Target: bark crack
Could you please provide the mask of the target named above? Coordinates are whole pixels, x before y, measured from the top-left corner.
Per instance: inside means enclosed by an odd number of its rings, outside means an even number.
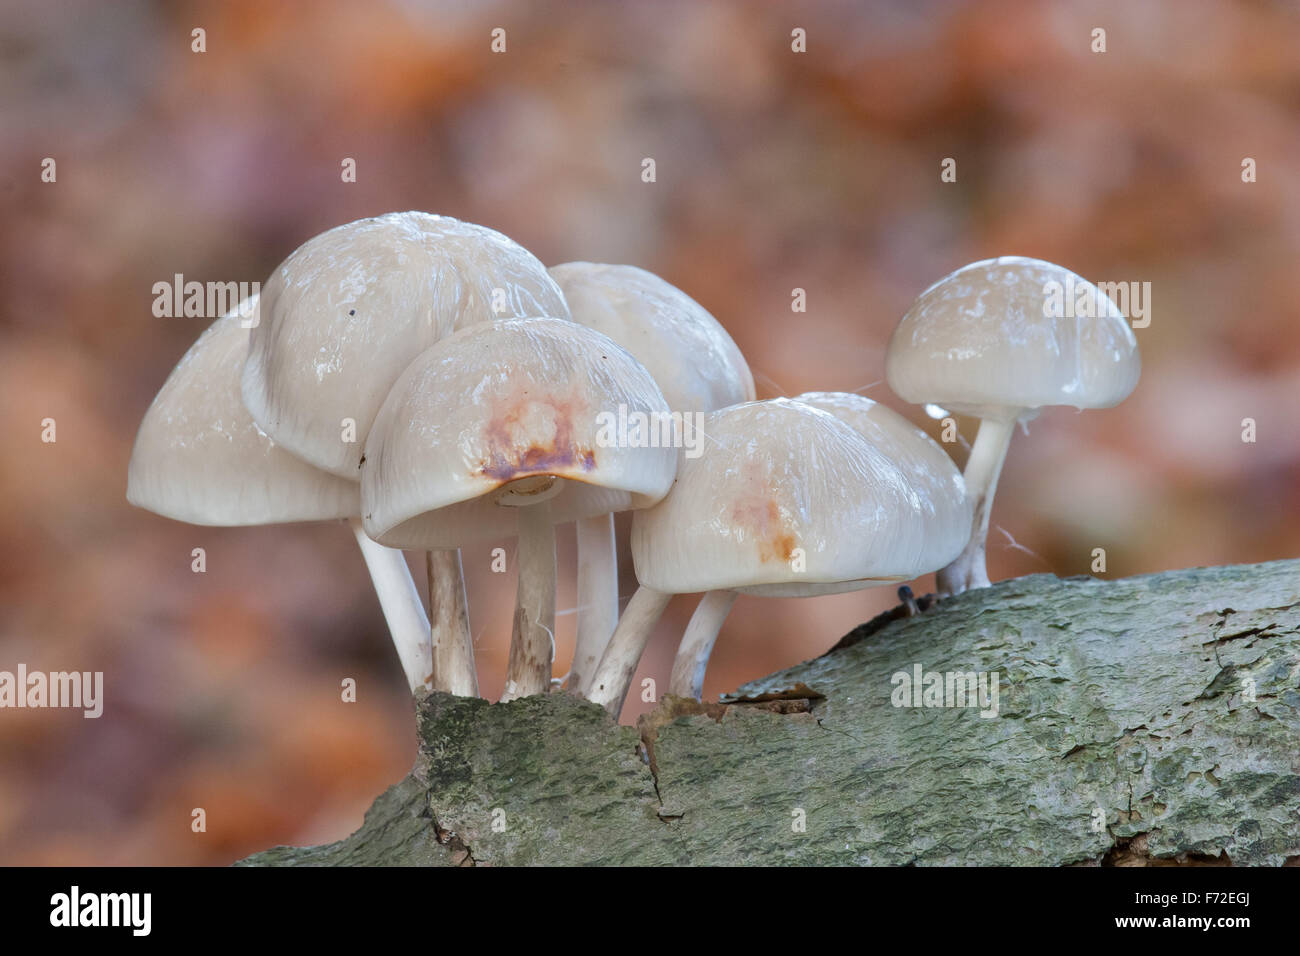
[[[441,826],[430,807],[430,818],[436,839],[438,843],[448,848],[455,866],[470,867],[479,865],[479,861],[474,857],[472,850],[458,834]]]
[[[742,708],[784,715],[806,713],[811,714],[814,701],[822,699],[820,695],[800,683],[795,689],[747,698],[737,698],[713,703],[667,695],[663,697],[656,709],[639,717],[636,725],[639,735],[639,755],[650,771],[655,794],[661,808],[665,805],[659,782],[659,765],[655,747],[660,729],[683,717],[706,716],[720,723],[733,708]],[[669,814],[657,812],[657,816],[665,822],[674,822],[684,818],[684,812]]]
[[[1192,852],[1186,852],[1167,857],[1154,856],[1149,847],[1150,833],[1145,831],[1128,837],[1116,837],[1113,845],[1103,853],[1097,862],[1104,867],[1233,866],[1233,862],[1225,849],[1217,855]]]

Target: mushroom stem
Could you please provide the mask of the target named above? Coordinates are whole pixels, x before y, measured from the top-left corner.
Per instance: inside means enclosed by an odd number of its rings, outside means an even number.
[[[669,694],[702,700],[704,678],[709,658],[721,628],[737,597],[737,592],[730,590],[712,590],[704,595],[693,614],[681,640],[673,665],[669,685]]]
[[[432,689],[433,665],[429,624],[418,592],[401,551],[382,546],[366,535],[360,519],[353,517],[349,521],[368,569],[394,644],[412,693],[420,689]]]
[[[459,696],[478,697],[478,687],[460,549],[430,551],[426,553],[432,657],[432,688]]]
[[[968,589],[989,586],[985,557],[986,539],[994,495],[1006,453],[1017,423],[1016,416],[1006,420],[983,418],[963,473],[968,495],[973,505],[972,535],[957,559],[936,573],[936,589],[941,596],[956,595]]]
[[[587,684],[618,623],[618,582],[617,555],[613,513],[578,520],[576,524],[578,564],[577,577],[577,633],[573,660],[566,686],[575,694],[584,694],[588,689]]]
[[[589,683],[588,699],[604,708],[617,720],[638,663],[656,624],[666,608],[672,595],[641,585],[633,595],[618,624]]]
[[[517,601],[505,688],[501,700],[506,701],[529,695],[545,693],[549,690],[554,652],[556,570],[555,534],[548,500],[520,507],[518,519],[518,582]]]

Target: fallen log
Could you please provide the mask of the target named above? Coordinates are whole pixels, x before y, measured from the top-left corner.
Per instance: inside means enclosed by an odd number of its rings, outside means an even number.
[[[752,682],[715,704],[667,698],[635,728],[615,725],[601,709],[561,693],[502,704],[432,693],[418,702],[420,755],[411,774],[377,798],[357,833],[325,847],[275,848],[242,861],[248,865],[683,865],[732,864],[858,865],[1281,864],[1300,861],[1300,560],[1257,565],[1190,569],[1113,581],[1034,575],[945,599],[910,617],[902,606],[854,630],[826,655]]]

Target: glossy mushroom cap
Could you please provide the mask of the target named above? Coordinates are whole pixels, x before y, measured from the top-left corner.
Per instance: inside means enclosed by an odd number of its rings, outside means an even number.
[[[894,331],[887,351],[886,370],[890,387],[904,399],[920,404],[933,403],[954,411],[995,419],[1020,418],[1025,410],[1054,405],[1096,408],[1115,406],[1131,393],[1141,373],[1136,340],[1126,319],[1100,289],[1065,268],[1039,259],[1003,257],[969,264],[931,286],[918,297]],[[1089,315],[1069,314],[1081,294],[1087,297]],[[1050,283],[1058,283],[1063,295],[1054,297],[1049,293]]]
[[[972,508],[961,472],[946,452],[922,430],[888,407],[856,393],[830,392],[812,392],[797,396],[796,400],[828,412],[854,429],[904,473],[923,519],[933,531],[926,537],[922,563],[938,568],[952,560],[965,544],[971,530]]]
[[[202,333],[173,370],[142,419],[129,464],[127,498],[134,505],[174,519],[201,525],[235,526],[339,518],[360,514],[358,485],[318,470],[277,446],[254,422],[240,399],[240,372],[248,350],[249,330],[242,326],[242,317],[256,308],[255,295],[215,322]]]
[[[420,212],[401,212],[353,222],[322,233],[302,245],[278,267],[263,288],[261,320],[253,332],[242,384],[243,400],[259,424],[282,446],[326,471],[357,481],[362,447],[378,409],[398,375],[421,351],[458,328],[499,317],[535,315],[569,316],[562,296],[540,262],[521,246],[489,228]],[[355,421],[355,442],[343,441],[344,419]]]
[[[904,472],[848,425],[831,414],[795,400],[777,399],[731,406],[706,416],[704,451],[697,459],[683,458],[672,492],[655,507],[635,514],[631,542],[639,582],[666,594],[728,589],[774,596],[810,596],[905,580],[935,569],[961,549],[958,541],[948,554],[936,557],[926,538],[946,533],[922,507]]]
[[[604,439],[601,413],[617,416],[622,405],[631,413],[668,415],[667,402],[648,371],[608,337],[567,320],[548,318],[498,320],[465,329],[425,350],[400,377],[381,408],[367,443],[361,481],[365,531],[383,545],[416,549],[448,548],[516,533],[518,509],[534,494],[547,496],[555,523],[654,504],[672,487],[679,451],[672,447],[624,447]]]
[[[745,359],[728,333],[706,309],[679,289],[654,274],[634,266],[571,262],[549,269],[567,300],[573,321],[603,333],[634,355],[650,372],[662,390],[672,411],[705,412],[756,398],[753,378]]]

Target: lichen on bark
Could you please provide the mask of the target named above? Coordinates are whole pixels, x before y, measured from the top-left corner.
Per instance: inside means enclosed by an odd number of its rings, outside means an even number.
[[[276,848],[242,862],[253,865],[1032,864],[1207,862],[1278,865],[1300,855],[1300,561],[1195,569],[1110,581],[1035,575],[945,599],[914,618],[892,613],[854,631],[826,655],[747,684],[718,705],[668,699],[637,728],[616,726],[601,709],[559,693],[498,704],[434,694],[419,701],[420,756],[411,775],[378,797],[358,832],[326,847]],[[981,718],[977,708],[896,706],[894,674],[998,672],[998,716]]]

